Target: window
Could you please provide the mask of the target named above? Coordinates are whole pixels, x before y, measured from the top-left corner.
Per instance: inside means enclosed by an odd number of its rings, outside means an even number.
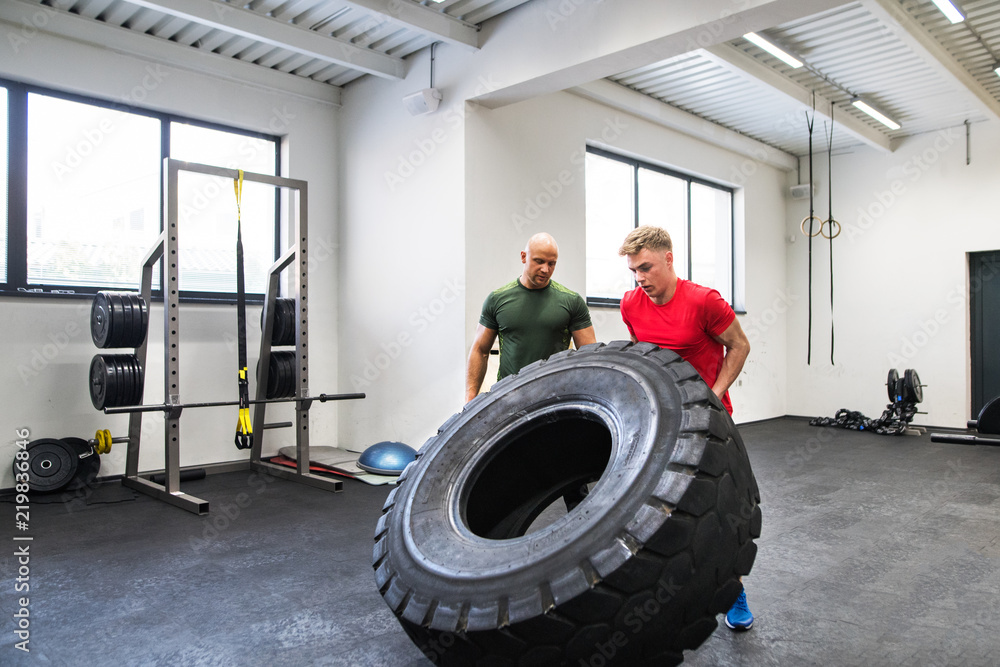
[[[3,180],[4,242],[0,291],[5,293],[56,294],[92,294],[101,289],[138,289],[141,276],[141,263],[162,230],[162,161],[166,157],[272,175],[278,174],[278,138],[233,129],[1,80],[2,142],[10,144],[9,159],[0,165]],[[236,203],[232,180],[185,173],[179,185],[182,298],[198,300],[231,300],[235,290]],[[276,257],[278,206],[276,189],[253,183],[244,187],[241,217],[248,293],[260,297],[265,287],[266,272]],[[160,278],[154,274],[154,289]]]
[[[3,224],[0,230],[0,240],[2,240],[2,255],[0,255],[0,282],[7,283],[7,255],[8,235],[7,231],[8,225],[8,167],[7,163],[8,147],[8,116],[7,89],[0,86],[0,157],[0,196],[0,211],[3,215]]]
[[[585,165],[586,195],[586,275],[587,302],[591,305],[618,305],[623,294],[635,286],[633,277],[617,251],[625,237],[635,227],[645,224],[662,227],[670,233],[673,243],[674,267],[678,276],[715,289],[730,303],[734,302],[734,256],[733,189],[638,160],[624,157],[588,146]]]

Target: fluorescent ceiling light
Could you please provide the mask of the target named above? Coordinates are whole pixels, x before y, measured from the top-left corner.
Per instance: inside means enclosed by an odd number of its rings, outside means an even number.
[[[998,64],[994,65],[994,70],[997,75],[1000,76],[1000,63],[996,63]]]
[[[793,68],[803,67],[803,63],[756,33],[751,32],[743,35],[744,38],[771,54],[778,58]]]
[[[856,97],[851,100],[852,105],[892,130],[897,130],[901,128],[900,124],[893,120],[860,97]]]
[[[950,0],[931,0],[953,25],[964,21],[965,17],[955,6]]]

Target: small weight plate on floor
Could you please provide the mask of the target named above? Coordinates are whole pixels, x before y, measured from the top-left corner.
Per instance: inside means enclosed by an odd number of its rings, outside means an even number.
[[[86,439],[74,437],[66,437],[61,440],[73,448],[78,456],[78,465],[76,473],[64,488],[68,491],[92,486],[100,469],[100,458]]]
[[[29,487],[31,491],[46,492],[52,492],[60,490],[70,482],[77,471],[79,459],[74,449],[68,444],[59,439],[51,438],[43,438],[29,443],[26,447],[28,454],[28,465]]]
[[[899,379],[899,375],[897,369],[890,369],[887,379],[887,391],[890,402],[895,402],[898,398],[897,386]]]
[[[95,296],[91,310],[91,329],[92,339],[95,345],[99,348],[107,348],[110,340],[112,321],[110,303],[106,292],[100,291]]]

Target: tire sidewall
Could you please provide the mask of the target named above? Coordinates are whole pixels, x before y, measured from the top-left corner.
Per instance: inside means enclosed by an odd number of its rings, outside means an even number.
[[[512,601],[537,594],[539,587],[577,569],[581,561],[614,545],[630,521],[652,495],[669,463],[683,418],[680,391],[664,369],[664,358],[676,354],[653,347],[626,352],[608,346],[582,353],[571,351],[534,364],[494,386],[490,393],[478,397],[428,441],[401,478],[388,526],[388,556],[392,570],[419,595],[432,598],[440,605],[494,606],[502,596]],[[510,540],[489,540],[473,534],[463,520],[462,506],[478,474],[518,431],[559,416],[576,415],[604,423],[612,435],[611,457],[599,481],[575,510],[541,530]]]

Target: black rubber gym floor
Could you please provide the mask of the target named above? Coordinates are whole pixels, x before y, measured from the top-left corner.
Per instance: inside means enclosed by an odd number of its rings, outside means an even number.
[[[211,514],[203,518],[141,495],[134,498],[117,484],[99,491],[114,503],[31,504],[29,542],[15,542],[14,504],[2,503],[7,546],[2,555],[0,662],[5,665],[283,665],[404,666],[431,665],[405,635],[376,590],[370,562],[373,530],[388,489],[347,480],[340,494],[239,471],[184,484],[183,490],[211,502]],[[753,573],[745,580],[749,604],[757,619],[751,632],[737,634],[721,626],[699,650],[686,654],[687,665],[996,665],[1000,657],[1000,448],[931,443],[929,435],[896,437],[810,426],[804,419],[781,419],[741,427],[762,494],[763,532]],[[20,597],[29,597],[30,654],[16,649],[15,619]],[[18,563],[13,552],[30,543],[29,592],[18,592]]]

